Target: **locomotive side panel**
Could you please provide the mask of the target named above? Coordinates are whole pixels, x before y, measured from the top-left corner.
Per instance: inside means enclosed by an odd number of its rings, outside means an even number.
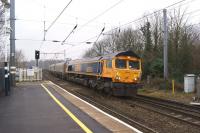
[[[101,64],[100,62],[89,62],[85,63],[87,62],[81,62],[83,63],[74,64],[70,64],[66,67],[69,67],[67,68],[67,72],[65,73],[72,73],[82,75],[91,75],[98,76],[101,72],[102,71]]]
[[[86,73],[92,73],[96,74],[100,72],[99,63],[100,62],[93,62],[89,63],[84,63],[80,65],[81,67],[81,71],[79,72]]]
[[[113,76],[113,60],[111,59],[105,59],[107,60],[103,60],[103,66],[102,77],[105,78],[110,79],[111,80]]]
[[[65,73],[65,69],[66,63],[62,62],[64,63],[61,63],[55,64],[55,71],[61,73]]]

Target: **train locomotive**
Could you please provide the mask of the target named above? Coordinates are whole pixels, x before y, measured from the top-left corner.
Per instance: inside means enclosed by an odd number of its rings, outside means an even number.
[[[53,64],[49,66],[49,71],[53,74],[67,80],[79,83],[89,87],[92,88],[102,91],[115,96],[132,96],[137,94],[137,89],[141,86],[140,82],[142,73],[141,65],[141,61],[140,57],[133,52],[131,51],[124,51],[120,52],[116,52],[114,53],[101,56],[92,58],[73,60],[61,63]]]

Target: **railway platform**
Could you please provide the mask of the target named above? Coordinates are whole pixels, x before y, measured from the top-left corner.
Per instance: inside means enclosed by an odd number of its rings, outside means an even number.
[[[53,83],[49,81],[44,81],[42,82],[26,82],[18,84],[13,90],[10,96],[6,97],[0,97],[0,132],[11,133],[15,132],[26,133],[63,133],[72,133],[76,132],[79,133],[84,132],[91,133],[93,132],[98,133],[107,133],[111,132],[124,133],[140,133],[140,131],[129,125],[110,115],[81,99],[68,92],[62,88]]]

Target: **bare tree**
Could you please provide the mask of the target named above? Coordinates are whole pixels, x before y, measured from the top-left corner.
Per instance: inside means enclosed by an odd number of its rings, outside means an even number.
[[[16,53],[15,57],[16,67],[19,68],[25,68],[26,66],[26,61],[25,56],[22,50],[17,50]]]
[[[3,53],[4,49],[4,40],[2,39],[4,35],[3,30],[4,32],[3,27],[4,29],[5,19],[5,15],[4,17],[7,8],[9,8],[9,5],[8,0],[1,0],[0,3],[0,59],[2,60],[4,57],[4,51]]]
[[[108,53],[112,53],[116,51],[128,50],[132,50],[141,56],[143,60],[143,72],[144,76],[151,75],[162,76],[163,70],[163,35],[162,31],[163,23],[162,13],[157,12],[153,16],[149,16],[139,22],[135,29],[131,27],[124,29],[119,29],[109,33],[101,40],[95,44],[94,44],[92,48],[87,51],[85,55],[87,57],[92,57]],[[169,66],[169,76],[179,80],[179,79],[183,79],[183,75],[187,73],[200,73],[200,64],[199,60],[200,56],[200,28],[197,24],[196,26],[188,24],[188,18],[185,14],[186,10],[179,9],[175,9],[168,13],[169,18],[168,19],[168,52],[169,58],[168,56]]]
[[[141,32],[140,34],[139,30],[134,30],[130,28],[124,30],[119,32],[120,31],[115,31],[111,33],[105,34],[107,36],[100,41],[94,44],[92,48],[87,51],[84,56],[85,57],[99,56],[105,54],[112,53],[118,51],[132,50],[139,54],[141,54],[141,52],[143,48],[143,44],[141,41]]]

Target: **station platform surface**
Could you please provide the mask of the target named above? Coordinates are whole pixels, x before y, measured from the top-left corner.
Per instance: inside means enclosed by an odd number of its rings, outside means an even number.
[[[0,133],[63,133],[73,133],[75,132],[79,133],[83,132],[92,133],[90,132],[99,133],[107,133],[111,132],[124,133],[134,132],[132,133],[141,132],[136,129],[109,115],[95,107],[77,97],[70,93],[53,83],[49,81],[43,82],[27,82],[18,84],[13,90],[10,96],[4,97],[0,97]]]

